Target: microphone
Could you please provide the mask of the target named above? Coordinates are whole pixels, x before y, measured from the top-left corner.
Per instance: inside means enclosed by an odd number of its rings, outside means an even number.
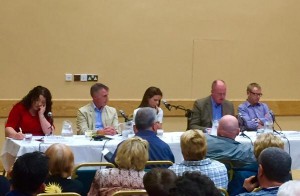
[[[269,114],[272,118],[273,124],[273,132],[279,135],[283,134],[284,133],[275,130],[274,125],[275,122],[277,125],[280,129],[282,131],[281,128],[276,121],[275,116],[275,115],[272,110],[269,110]]]
[[[162,100],[162,102],[169,111],[171,111],[172,106],[165,100]]]
[[[245,122],[245,120],[240,112],[239,114],[238,112],[238,120],[239,124],[242,134],[245,134],[243,133],[246,129]]]
[[[253,143],[252,140],[248,135],[243,132],[246,131],[246,122],[242,114],[240,113],[238,113],[238,120],[241,132],[240,135],[241,136],[245,137],[249,139],[253,147]]]
[[[130,120],[123,110],[119,110],[119,111],[121,115],[125,120],[125,122],[131,121]]]
[[[53,117],[52,112],[49,111],[47,115],[49,120],[50,126],[48,129],[51,129],[51,131],[49,135],[53,135],[52,134],[53,129],[52,131],[53,123]]]

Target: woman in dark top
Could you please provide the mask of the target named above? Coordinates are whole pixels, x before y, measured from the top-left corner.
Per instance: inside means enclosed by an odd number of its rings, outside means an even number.
[[[57,143],[52,145],[47,149],[45,153],[49,158],[49,176],[46,180],[46,185],[52,184],[54,183],[58,185],[62,188],[62,192],[75,192],[82,195],[83,189],[83,185],[80,181],[67,178],[71,176],[74,164],[74,157],[73,153],[69,147],[64,144],[59,144]]]

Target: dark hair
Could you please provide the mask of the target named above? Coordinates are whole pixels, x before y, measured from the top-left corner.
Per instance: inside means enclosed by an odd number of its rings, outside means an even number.
[[[29,92],[21,101],[22,104],[29,110],[32,105],[32,103],[38,100],[40,95],[44,96],[46,100],[46,109],[44,113],[45,116],[47,116],[49,112],[52,112],[52,96],[50,92],[46,87],[41,86],[37,86],[30,90]]]
[[[145,92],[142,100],[139,106],[139,108],[144,107],[149,107],[148,100],[154,96],[157,95],[163,96],[162,92],[159,88],[155,87],[149,87]],[[158,105],[159,107],[160,105],[160,100]]]
[[[152,125],[156,120],[156,110],[152,108],[148,107],[143,107],[145,108],[140,108],[137,112],[135,118],[135,124],[136,128],[140,131],[140,130],[144,130],[152,126]]]
[[[92,98],[94,94],[95,93],[100,90],[102,89],[106,89],[105,90],[109,91],[109,88],[105,85],[101,83],[95,83],[95,84],[91,86],[90,90],[90,94]]]
[[[32,194],[35,193],[44,182],[49,172],[48,167],[48,159],[43,153],[36,151],[37,152],[27,153],[19,157],[16,161],[13,166],[12,173],[11,178],[12,176],[11,182],[14,190],[24,193],[28,194]]]
[[[270,180],[283,183],[291,179],[290,170],[291,172],[291,166],[292,160],[289,154],[282,149],[280,148],[274,147],[271,147],[264,149],[259,156],[258,161],[258,163],[262,166],[265,176]]]
[[[164,168],[153,168],[148,172],[144,175],[143,180],[144,187],[147,192],[149,196],[164,196],[169,195],[169,191],[170,189],[175,187],[175,181],[177,178],[176,174],[171,170]]]
[[[215,187],[214,183],[210,178],[205,175],[203,175],[199,172],[198,171],[194,171],[192,172],[184,172],[182,176],[178,177],[175,183],[175,188],[171,189],[170,191],[170,195],[173,196],[196,196],[194,195],[201,196],[218,196],[220,195],[220,191]]]

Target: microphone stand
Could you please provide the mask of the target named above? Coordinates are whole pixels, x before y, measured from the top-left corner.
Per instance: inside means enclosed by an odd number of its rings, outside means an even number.
[[[170,112],[172,108],[176,108],[174,109],[179,110],[177,109],[185,111],[185,116],[187,119],[187,127],[186,131],[187,130],[189,129],[189,125],[192,118],[193,112],[192,110],[188,109],[187,110],[184,106],[178,105],[179,106],[168,104],[169,106],[169,110]]]

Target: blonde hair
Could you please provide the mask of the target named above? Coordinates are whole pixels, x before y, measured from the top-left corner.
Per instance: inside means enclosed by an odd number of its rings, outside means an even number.
[[[115,160],[116,163],[120,169],[133,169],[139,171],[143,170],[145,167],[145,165],[149,158],[148,152],[149,146],[148,142],[139,137],[133,137],[128,139],[121,143],[118,149]]]
[[[181,135],[180,143],[181,145],[181,149],[184,159],[188,161],[195,161],[204,159],[206,155],[207,149],[207,144],[206,139],[202,131],[195,129],[193,130],[189,130],[185,132]]]
[[[66,178],[70,176],[72,172],[74,164],[74,156],[72,150],[67,145],[63,144],[55,143],[57,144],[53,144],[46,150],[45,154],[49,159],[49,171],[50,175],[60,176],[61,177]]]
[[[266,133],[258,136],[254,143],[254,154],[257,160],[262,151],[266,148],[271,147],[277,147],[283,149],[284,149],[284,143],[280,138],[275,136],[271,133]]]

